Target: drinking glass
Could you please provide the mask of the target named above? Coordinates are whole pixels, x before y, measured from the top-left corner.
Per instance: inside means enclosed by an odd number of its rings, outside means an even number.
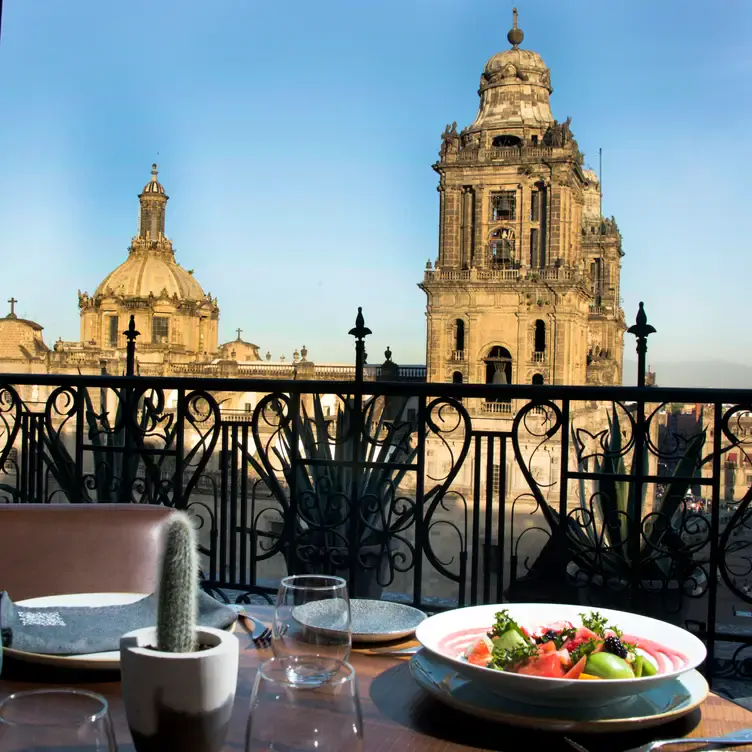
[[[259,667],[252,695],[246,735],[245,752],[295,751],[300,752],[363,752],[363,723],[355,673],[351,665],[334,659],[320,659],[327,665],[327,679],[314,685],[302,684],[289,678],[297,673],[297,665],[305,656],[268,659]]]
[[[66,689],[45,689],[14,693],[0,703],[0,752],[20,752],[29,750],[60,749],[71,749],[95,752],[117,752],[115,738],[107,700],[99,694],[82,690]]]
[[[330,663],[326,659],[345,661],[349,658],[352,642],[350,606],[346,581],[339,577],[315,575],[298,575],[283,578],[278,591],[272,631],[272,647],[275,658],[298,657],[298,661],[289,663],[290,678],[300,683],[315,683],[325,680]]]

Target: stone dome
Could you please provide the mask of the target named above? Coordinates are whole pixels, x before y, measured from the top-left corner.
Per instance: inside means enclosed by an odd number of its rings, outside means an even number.
[[[542,137],[549,125],[553,123],[549,97],[552,91],[550,83],[550,73],[539,53],[530,50],[514,47],[496,54],[489,59],[481,76],[479,94],[481,98],[478,115],[468,131],[490,130],[519,136],[531,131]]]
[[[154,251],[133,249],[128,258],[102,281],[94,293],[94,297],[110,295],[129,297],[148,298],[150,294],[158,298],[165,291],[170,298],[175,295],[181,300],[201,301],[206,297],[202,288],[192,274],[175,262],[172,252],[155,253]]]
[[[552,92],[550,81],[550,72],[542,58],[537,52],[519,47],[525,37],[518,25],[518,15],[515,7],[513,13],[513,27],[507,36],[512,47],[496,54],[487,61],[480,80],[479,94],[481,99],[478,115],[467,131],[474,132],[485,130],[496,131],[493,135],[526,138],[531,135],[541,138],[553,120],[550,108],[549,96]]]
[[[516,48],[511,48],[498,53],[494,55],[488,60],[484,69],[484,76],[489,79],[504,71],[507,66],[513,65],[518,72],[543,74],[548,69],[540,54],[531,50]]]
[[[19,318],[12,313],[4,318],[0,318],[0,358],[30,360],[35,358],[44,357],[49,350],[42,337],[43,327],[37,323],[26,319]]]

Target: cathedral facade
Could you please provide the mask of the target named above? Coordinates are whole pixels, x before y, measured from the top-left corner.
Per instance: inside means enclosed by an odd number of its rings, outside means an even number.
[[[619,295],[621,237],[614,220],[601,217],[601,189],[596,173],[583,167],[583,156],[571,129],[571,117],[560,123],[551,115],[551,73],[538,53],[520,48],[524,33],[517,27],[516,9],[514,27],[507,36],[512,47],[491,57],[480,78],[480,107],[474,122],[458,132],[456,122],[444,130],[438,162],[432,166],[439,176],[439,250],[434,266],[428,262],[421,287],[427,295],[427,378],[435,382],[563,384],[621,384],[624,318]]]
[[[125,371],[127,338],[125,333],[132,316],[138,336],[136,342],[136,372],[145,376],[211,376],[284,379],[309,378],[346,380],[354,377],[354,365],[314,364],[308,360],[305,345],[288,360],[283,356],[273,363],[269,352],[262,358],[258,345],[241,338],[242,329],[237,329],[237,338],[224,343],[218,342],[219,307],[217,298],[205,292],[191,270],[183,267],[176,258],[172,241],[165,233],[168,196],[158,177],[157,165],[153,164],[150,178],[139,195],[140,208],[137,232],[130,242],[126,259],[104,278],[91,294],[79,291],[80,341],[57,340],[51,348],[44,342],[41,324],[18,317],[15,312],[16,298],[9,300],[11,312],[0,320],[0,369],[8,373],[69,373],[122,375]]]

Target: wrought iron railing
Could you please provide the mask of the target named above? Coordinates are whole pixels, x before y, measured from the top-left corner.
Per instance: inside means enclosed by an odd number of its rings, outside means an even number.
[[[199,526],[205,587],[216,592],[269,595],[285,572],[337,572],[347,577],[354,595],[402,599],[429,610],[504,599],[560,601],[635,609],[688,625],[708,642],[710,673],[749,676],[745,650],[752,645],[752,558],[752,491],[745,482],[752,440],[752,390],[457,384],[364,380],[361,360],[358,380],[344,381],[4,374],[0,389],[0,499],[8,503],[94,503],[102,501],[163,504],[189,510]],[[651,328],[641,319],[633,329],[642,348]],[[354,328],[362,358],[365,327]]]

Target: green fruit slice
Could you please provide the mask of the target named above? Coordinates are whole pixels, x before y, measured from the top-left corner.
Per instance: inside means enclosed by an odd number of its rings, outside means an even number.
[[[635,678],[635,674],[629,664],[623,659],[613,654],[606,652],[592,653],[588,658],[585,669],[585,673],[598,676],[604,679],[626,679]]]

